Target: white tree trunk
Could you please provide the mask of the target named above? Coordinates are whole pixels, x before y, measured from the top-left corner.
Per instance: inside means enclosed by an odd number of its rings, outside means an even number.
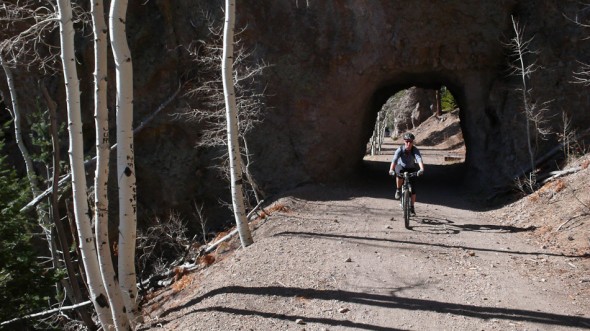
[[[66,92],[68,115],[68,124],[70,145],[69,152],[70,164],[72,175],[72,188],[74,203],[74,211],[82,258],[85,269],[90,296],[99,318],[100,322],[104,329],[112,329],[113,321],[100,273],[95,243],[90,222],[90,211],[87,199],[87,190],[84,166],[83,144],[81,114],[79,84],[76,66],[74,47],[74,33],[71,4],[69,0],[58,0],[58,4],[61,44],[61,54]]]
[[[110,304],[116,330],[127,330],[129,326],[129,320],[125,312],[123,300],[111,257],[108,222],[108,183],[110,150],[107,99],[107,30],[103,0],[90,0],[93,24],[95,59],[95,71],[94,75],[95,83],[94,99],[95,113],[96,149],[95,193],[95,231],[97,243],[98,257],[102,278]]]
[[[523,39],[524,32],[519,27],[513,16],[511,16],[514,32],[515,30],[515,36],[513,39],[515,49],[513,51],[518,54],[518,61],[520,66],[517,72],[520,74],[522,82],[522,95],[526,121],[526,126],[527,146],[529,154],[531,167],[532,171],[530,176],[533,176],[535,172],[535,161],[533,148],[531,142],[530,121],[531,113],[531,109],[528,96],[529,91],[527,85],[527,77],[530,72],[530,67],[525,66],[524,56],[523,52],[529,52],[526,49],[528,42]]]
[[[222,68],[222,74],[226,109],[227,131],[230,165],[232,201],[234,214],[238,231],[240,236],[242,247],[246,247],[253,243],[253,241],[246,217],[243,192],[242,187],[242,170],[241,159],[238,136],[238,120],[233,78],[233,52],[235,16],[235,0],[225,0],[225,18],[223,47]]]
[[[20,106],[19,106],[12,72],[5,62],[1,54],[0,55],[0,63],[4,69],[11,98],[12,106],[12,115],[14,122],[15,139],[24,160],[28,179],[31,187],[32,192],[34,197],[39,195],[39,186],[33,166],[33,162],[27,148],[22,140],[20,112]]]
[[[136,179],[134,157],[133,132],[133,72],[132,61],[126,35],[126,22],[127,0],[112,0],[109,15],[109,27],[111,34],[111,42],[116,70],[116,76],[117,98],[116,102],[117,132],[117,174],[119,190],[119,244],[118,265],[120,286],[128,316],[133,327],[140,319],[137,302],[136,274],[134,262],[135,254],[137,217],[136,212]]]

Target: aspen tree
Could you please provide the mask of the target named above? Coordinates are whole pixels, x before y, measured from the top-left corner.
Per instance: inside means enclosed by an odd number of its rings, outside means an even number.
[[[226,112],[227,129],[228,149],[229,153],[232,202],[236,226],[238,230],[242,247],[246,247],[253,243],[253,241],[246,217],[243,192],[242,187],[242,168],[238,135],[238,121],[236,99],[234,90],[233,73],[233,52],[235,16],[235,0],[225,0],[225,17],[223,47],[222,66],[222,75]]]
[[[20,108],[18,101],[14,79],[11,70],[5,62],[3,57],[0,53],[0,64],[3,68],[5,73],[8,86],[11,95],[12,109],[11,115],[12,115],[14,123],[15,139],[22,156],[25,163],[26,173],[32,190],[33,196],[37,196],[39,193],[39,189],[33,165],[33,162],[28,150],[23,141],[22,136],[20,122],[21,124]]]
[[[108,184],[110,149],[108,117],[107,100],[107,27],[104,16],[104,5],[102,0],[90,0],[93,25],[95,61],[94,75],[95,85],[94,98],[96,145],[96,166],[94,182],[95,186],[94,196],[95,200],[95,232],[97,243],[99,265],[104,286],[108,297],[116,330],[125,330],[129,328],[129,320],[125,312],[123,300],[111,257],[108,223]]]
[[[532,141],[536,141],[547,136],[552,133],[547,127],[548,118],[546,115],[548,102],[541,102],[539,96],[533,97],[533,89],[530,83],[531,77],[538,67],[535,60],[527,62],[527,60],[537,55],[538,51],[531,48],[532,38],[524,40],[524,27],[519,26],[518,22],[512,15],[511,17],[515,35],[507,46],[512,52],[514,60],[511,66],[514,74],[520,77],[522,86],[520,89],[526,123],[525,126],[527,149],[529,154],[530,164],[530,172],[527,179],[526,184],[531,191],[534,191],[537,184],[537,172],[536,168],[537,162],[535,158],[536,150],[532,145]]]
[[[69,136],[69,154],[72,177],[72,188],[74,203],[74,212],[79,240],[82,259],[85,268],[88,287],[91,300],[95,308],[100,322],[104,329],[112,330],[113,320],[100,274],[94,236],[91,229],[90,214],[87,197],[87,188],[84,168],[82,127],[79,84],[74,51],[74,29],[73,25],[71,4],[69,0],[58,0],[57,4],[59,16],[61,55],[66,92]]]
[[[109,15],[109,22],[110,38],[116,70],[116,86],[117,90],[116,105],[117,145],[117,173],[119,192],[119,223],[118,260],[119,282],[128,317],[132,326],[140,319],[136,300],[138,293],[136,282],[136,274],[134,261],[135,257],[137,215],[136,208],[136,181],[134,155],[133,132],[132,124],[133,120],[133,83],[132,60],[126,37],[126,22],[127,0],[112,0]]]
[[[44,192],[51,192],[49,213],[40,206],[36,205],[36,212],[38,216],[38,224],[42,229],[48,244],[54,269],[66,267],[67,277],[56,284],[57,295],[61,296],[61,287],[63,286],[66,295],[73,303],[77,304],[85,300],[85,295],[82,293],[72,260],[69,253],[66,232],[60,219],[57,206],[58,202],[58,187],[56,183],[59,176],[59,156],[57,126],[55,112],[57,107],[42,82],[40,86],[47,105],[50,121],[52,148],[52,169],[51,174],[53,184]],[[45,63],[52,62],[53,54],[39,55],[37,45],[45,43],[38,37],[44,31],[58,25],[56,12],[51,11],[44,7],[32,8],[30,2],[11,4],[4,4],[1,11],[8,17],[19,17],[22,21],[35,22],[30,26],[26,27],[20,32],[10,36],[0,43],[3,52],[12,57],[11,61],[13,66],[25,65],[30,66],[37,65],[41,68],[46,68]],[[31,190],[35,199],[42,195],[40,182],[33,164],[33,160],[22,137],[21,122],[22,111],[18,101],[18,97],[11,69],[0,53],[0,60],[6,76],[12,106],[12,110],[8,109],[14,120],[15,139],[24,160]],[[91,330],[97,329],[89,310],[84,307],[77,307],[77,311],[87,328]],[[59,255],[58,241],[61,247],[61,259]],[[10,18],[7,22],[11,22]]]
[[[527,138],[527,146],[529,154],[532,172],[531,175],[531,182],[534,175],[535,161],[534,152],[531,143],[530,120],[529,114],[532,108],[529,102],[529,94],[530,92],[527,86],[527,79],[533,70],[533,65],[526,66],[525,64],[524,55],[528,53],[528,46],[531,40],[523,40],[523,31],[519,26],[513,16],[511,16],[513,27],[515,34],[514,38],[511,40],[513,47],[513,51],[517,57],[517,66],[515,70],[520,76],[522,83],[522,99],[525,110],[526,126],[525,126]]]

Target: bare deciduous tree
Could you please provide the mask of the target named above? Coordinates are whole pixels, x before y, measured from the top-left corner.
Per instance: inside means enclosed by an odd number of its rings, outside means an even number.
[[[118,266],[120,286],[128,317],[132,326],[141,321],[141,317],[138,310],[137,299],[138,292],[136,284],[135,257],[137,223],[136,186],[133,135],[133,71],[131,53],[127,42],[126,25],[127,0],[112,0],[109,14],[109,23],[110,37],[116,69],[117,99],[116,103],[117,123],[117,176],[119,183],[119,243]]]
[[[206,13],[202,16],[210,30],[210,39],[196,41],[187,48],[190,56],[194,58],[197,69],[197,73],[188,84],[191,86],[186,94],[199,100],[199,105],[178,116],[202,123],[204,127],[201,138],[196,145],[202,148],[214,148],[225,147],[227,152],[227,141],[225,105],[221,73],[221,60],[223,49],[223,26],[217,23],[212,15]],[[258,188],[248,169],[253,161],[249,151],[246,137],[249,131],[261,121],[261,112],[263,107],[264,94],[256,86],[257,80],[268,66],[262,62],[252,64],[248,62],[252,55],[242,47],[238,38],[235,42],[233,64],[233,76],[239,124],[239,138],[242,158],[245,166],[241,168],[245,176],[244,187],[250,187],[257,204],[264,198],[262,193]],[[220,163],[219,169],[229,180],[229,159],[225,152]]]
[[[40,72],[52,74],[61,72],[60,53],[60,46],[52,44],[47,37],[58,27],[59,22],[57,3],[53,1],[22,0],[13,3],[3,2],[0,8],[0,24],[4,35],[0,44],[0,49],[6,54],[5,59],[10,66],[22,66],[28,70],[33,68]],[[73,23],[90,21],[86,13],[78,4],[71,4]]]
[[[42,6],[38,2],[28,1],[21,1],[14,4],[5,2],[0,9],[0,24],[3,29],[4,38],[0,44],[0,54],[5,53],[11,61],[5,61],[4,56],[0,55],[0,61],[5,72],[9,89],[17,143],[25,162],[29,182],[34,198],[41,196],[42,183],[33,164],[33,158],[29,152],[24,140],[21,126],[22,122],[21,118],[26,116],[26,111],[21,108],[12,73],[12,68],[38,69],[43,73],[59,71],[54,65],[59,63],[59,47],[49,44],[42,36],[56,28],[58,24],[55,4],[48,3],[49,7]],[[51,192],[49,213],[37,204],[36,209],[40,225],[46,238],[55,268],[61,268],[65,266],[69,279],[61,281],[61,285],[72,302],[76,304],[85,300],[85,296],[80,289],[72,261],[69,254],[69,246],[65,231],[59,218],[58,207],[57,187],[56,182],[59,175],[59,156],[57,126],[55,111],[56,106],[43,84],[40,85],[49,110],[50,127],[53,152],[53,163],[51,173],[47,165],[48,176],[52,176],[52,186],[46,190]],[[77,311],[89,330],[97,328],[85,307],[78,307]],[[60,251],[63,258],[59,257]],[[56,286],[59,292],[60,286]]]
[[[75,58],[74,41],[75,31],[73,25],[71,4],[69,0],[58,0],[58,5],[61,47],[61,59],[63,67],[63,74],[66,90],[68,117],[68,126],[70,145],[69,153],[72,176],[72,187],[74,203],[74,211],[81,252],[91,299],[98,315],[101,325],[106,329],[111,329],[113,321],[105,290],[101,279],[96,248],[95,238],[91,228],[90,219],[90,211],[87,198],[87,189],[84,165],[84,159],[79,84]]]
[[[233,70],[233,51],[234,37],[235,15],[235,0],[225,0],[225,17],[224,36],[222,66],[222,74],[225,100],[226,110],[227,133],[230,167],[232,199],[233,208],[236,224],[240,237],[242,247],[246,247],[252,244],[253,240],[246,216],[242,186],[242,162],[239,143],[238,117],[236,99],[234,91]]]
[[[116,277],[112,264],[108,233],[106,189],[107,184],[109,143],[108,138],[108,121],[106,106],[106,28],[102,1],[91,1],[96,45],[96,95],[97,155],[96,194],[96,232],[100,241],[98,246],[101,253],[100,272],[96,247],[96,240],[90,227],[91,212],[87,200],[81,125],[79,86],[73,40],[75,32],[73,25],[81,16],[86,23],[88,13],[79,10],[68,0],[42,2],[25,0],[14,4],[4,4],[0,10],[7,14],[0,19],[0,24],[10,30],[0,44],[0,51],[9,56],[12,65],[30,68],[34,66],[42,73],[62,71],[66,87],[70,141],[70,152],[71,177],[74,200],[74,210],[81,254],[91,298],[103,328],[129,329],[127,318],[123,312],[127,311],[134,322],[139,321],[136,301],[137,293],[134,263],[136,213],[132,136],[134,132],[131,128],[132,118],[132,67],[125,32],[126,1],[113,1],[110,14],[114,34],[112,43],[117,67],[117,100],[119,136],[120,153],[118,158],[123,166],[119,167],[123,180],[121,202],[122,210],[121,215],[123,235],[119,245],[121,266],[119,274],[125,278],[123,292],[127,299],[127,310],[114,298],[122,292],[116,285]],[[44,33],[50,32],[60,26],[60,46],[50,45]],[[102,280],[112,290],[107,301]],[[114,308],[115,326],[109,307]],[[54,177],[53,192],[58,188]]]
[[[586,86],[590,86],[590,63],[580,62],[580,68],[573,73],[574,83],[582,84]],[[582,4],[584,12],[586,12],[586,16],[576,14],[575,18],[565,17],[579,27],[583,29],[587,29],[590,28],[590,24],[588,24],[588,18],[587,13],[590,8],[590,4]]]
[[[108,184],[110,148],[108,114],[107,105],[107,30],[103,0],[91,0],[90,4],[93,24],[95,63],[94,81],[95,85],[94,97],[96,160],[96,165],[94,183],[94,197],[95,205],[94,216],[99,265],[103,282],[110,303],[115,329],[120,330],[127,330],[129,326],[129,320],[125,312],[123,298],[111,256],[111,241],[109,237],[108,206]]]
[[[513,29],[515,34],[507,45],[508,49],[512,52],[514,59],[511,64],[512,74],[520,77],[521,83],[520,91],[524,109],[526,140],[531,172],[529,174],[528,185],[532,190],[536,183],[536,171],[535,148],[533,145],[533,140],[536,144],[539,138],[544,138],[552,132],[546,126],[548,118],[547,119],[548,102],[533,102],[532,94],[533,90],[529,83],[530,77],[538,68],[535,60],[531,61],[531,57],[539,53],[531,48],[531,42],[534,38],[526,39],[524,38],[525,31],[524,27],[520,26],[517,20],[511,15]]]
[[[390,112],[389,110],[382,110],[378,112],[373,132],[369,142],[370,148],[370,155],[375,155],[380,154],[385,135],[385,129],[387,125],[388,119]]]

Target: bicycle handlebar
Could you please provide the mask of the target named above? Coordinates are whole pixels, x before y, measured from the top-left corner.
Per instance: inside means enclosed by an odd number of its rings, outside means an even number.
[[[403,178],[405,178],[407,174],[407,178],[413,177],[417,177],[418,176],[418,172],[404,172],[400,174],[394,174],[398,177]]]

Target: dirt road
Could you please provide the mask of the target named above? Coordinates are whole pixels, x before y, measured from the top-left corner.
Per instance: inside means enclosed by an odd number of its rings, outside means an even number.
[[[457,184],[461,174],[461,166],[443,166],[438,158],[442,152],[425,149],[423,153],[431,156],[425,175],[421,180],[415,217],[411,220],[412,230],[404,230],[399,202],[393,200],[393,179],[386,175],[390,156],[376,157],[367,162],[367,176],[345,184],[302,187],[276,202],[272,216],[256,225],[254,245],[231,253],[200,273],[186,277],[184,289],[161,296],[147,312],[147,324],[141,329],[160,330],[571,330],[590,329],[590,284],[587,280],[587,258],[555,254],[528,241],[523,234],[532,229],[506,226],[486,213],[475,211],[471,203],[475,198],[464,195]]]

